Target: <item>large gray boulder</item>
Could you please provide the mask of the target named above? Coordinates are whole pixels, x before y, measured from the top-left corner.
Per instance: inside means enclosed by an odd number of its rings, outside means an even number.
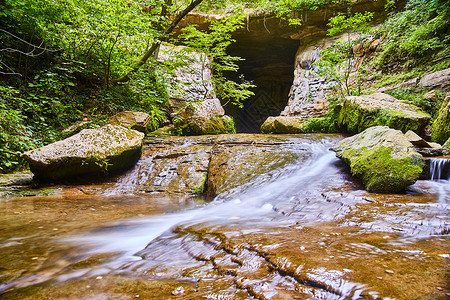
[[[261,127],[261,133],[289,133],[293,134],[298,133],[304,133],[304,126],[306,119],[301,117],[291,116],[279,116],[275,117],[268,117]]]
[[[448,91],[450,90],[450,68],[442,70],[424,75],[419,82],[419,86],[428,89],[439,89],[443,90]]]
[[[395,193],[399,192],[409,185],[413,184],[420,176],[424,163],[423,157],[419,154],[401,131],[392,129],[386,126],[376,126],[367,129],[361,133],[345,139],[341,141],[331,149],[336,152],[336,156],[342,159],[350,166],[352,174],[361,179],[366,188],[369,192],[388,193]]]
[[[338,118],[338,126],[347,131],[356,133],[364,130],[372,126],[383,125],[400,130],[404,132],[411,130],[418,133],[422,133],[429,121],[431,116],[426,113],[421,111],[418,107],[411,104],[405,103],[387,94],[381,93],[374,93],[376,94],[357,96],[349,96],[344,99]]]
[[[86,129],[75,135],[64,140],[56,142],[46,146],[26,152],[24,155],[28,162],[31,170],[37,180],[44,181],[57,181],[65,178],[82,175],[103,173],[107,171],[112,171],[129,167],[135,164],[140,157],[142,149],[144,134],[140,132],[120,126],[111,125],[107,125],[100,128],[94,129]]]

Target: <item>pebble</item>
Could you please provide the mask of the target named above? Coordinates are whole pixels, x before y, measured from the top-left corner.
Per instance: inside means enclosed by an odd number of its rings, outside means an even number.
[[[302,250],[305,250],[305,248],[306,247],[302,246],[301,245],[300,250],[304,251]]]
[[[394,271],[390,270],[385,270],[386,273],[390,274],[394,274]]]
[[[96,279],[99,280],[103,279],[103,277],[101,276],[97,276]]]
[[[377,277],[377,279],[382,280],[384,279],[381,277]]]

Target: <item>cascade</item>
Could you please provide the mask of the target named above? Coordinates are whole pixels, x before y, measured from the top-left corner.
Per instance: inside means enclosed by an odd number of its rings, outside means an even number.
[[[434,158],[430,160],[430,174],[431,180],[448,180],[450,175],[450,159]]]

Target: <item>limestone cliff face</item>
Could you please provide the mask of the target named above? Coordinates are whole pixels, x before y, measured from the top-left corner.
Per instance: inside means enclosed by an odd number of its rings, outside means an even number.
[[[172,78],[169,79],[171,87],[169,97],[171,119],[179,132],[184,135],[195,135],[229,133],[234,133],[234,125],[233,120],[229,117],[224,115],[225,111],[215,93],[215,88],[212,78],[212,71],[210,67],[210,58],[203,53],[199,53],[187,47],[173,46],[166,45],[161,48],[159,56],[159,61],[177,61],[177,55],[183,54],[185,58],[189,57],[190,60],[186,66],[178,68]]]
[[[261,126],[268,118],[277,116],[302,118],[323,117],[328,111],[328,104],[326,100],[332,87],[336,84],[318,75],[313,64],[320,56],[320,50],[326,48],[340,37],[331,38],[327,36],[327,24],[331,18],[339,14],[346,14],[350,6],[351,13],[370,11],[374,13],[374,22],[380,22],[386,18],[385,0],[354,0],[344,5],[334,5],[319,9],[292,13],[291,18],[301,19],[301,25],[297,26],[289,25],[288,21],[278,17],[274,14],[262,13],[250,13],[243,27],[232,35],[237,42],[230,46],[228,50],[231,55],[241,57],[245,59],[239,66],[246,79],[251,80],[256,86],[255,95],[245,101],[243,109],[239,109],[231,106],[225,107],[226,113],[234,118],[238,132],[258,132]],[[201,29],[207,30],[210,21],[219,19],[224,16],[202,14],[189,14],[180,25],[180,28],[193,24],[197,25]],[[400,8],[407,1],[400,1],[395,4]],[[229,79],[238,81],[238,77]]]

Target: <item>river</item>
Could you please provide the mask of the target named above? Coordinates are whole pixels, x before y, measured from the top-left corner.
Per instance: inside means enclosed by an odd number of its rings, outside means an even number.
[[[162,179],[167,180],[173,167],[165,169],[158,192],[139,189],[157,167],[155,160],[168,153],[167,147],[155,154],[145,154],[136,167],[125,174],[109,178],[105,182],[69,184],[43,187],[28,184],[20,197],[12,193],[0,198],[0,252],[0,299],[338,299],[411,299],[415,297],[426,299],[444,299],[448,296],[450,183],[448,179],[420,180],[401,195],[368,194],[358,181],[349,175],[349,169],[328,149],[342,137],[335,135],[264,136],[264,140],[236,135],[233,146],[242,148],[232,156],[239,162],[231,166],[242,176],[249,172],[249,178],[219,193],[210,201],[198,196],[187,196],[169,192],[161,188]],[[179,138],[174,144],[178,152],[195,144],[206,146],[193,138]],[[217,141],[197,153],[231,153],[227,140],[224,150],[217,150]],[[290,160],[283,160],[277,153],[289,153]],[[146,148],[160,149],[151,142]],[[257,161],[267,161],[259,167]],[[235,174],[229,180],[237,179]]]

